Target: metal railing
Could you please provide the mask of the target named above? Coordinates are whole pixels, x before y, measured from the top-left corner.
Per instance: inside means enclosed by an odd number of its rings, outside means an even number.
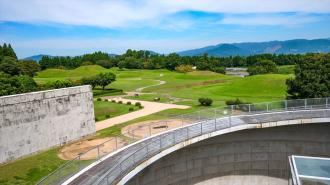
[[[105,173],[106,175],[99,176],[91,178],[97,180],[97,184],[111,184],[123,176],[130,169],[142,161],[167,148],[181,142],[199,135],[230,127],[241,124],[243,122],[235,116],[240,115],[245,115],[246,122],[248,123],[250,119],[258,119],[254,114],[273,112],[277,112],[281,113],[281,120],[287,111],[304,110],[325,109],[330,108],[329,102],[329,98],[315,98],[311,99],[285,100],[273,102],[250,104],[233,105],[207,109],[191,113],[173,117],[162,121],[158,121],[131,129],[123,132],[121,136],[115,136],[99,145],[85,152],[80,154],[73,160],[69,161],[37,183],[40,184],[60,184],[90,164],[98,160],[104,156],[138,140],[148,137],[153,138],[148,142],[143,142],[140,147],[129,155],[122,159]],[[271,120],[277,119],[272,114],[268,114]],[[111,142],[114,147],[110,150],[108,149]],[[97,156],[94,160],[87,156]],[[155,137],[149,137],[156,134],[159,134]],[[123,135],[127,136],[123,141]],[[259,120],[260,123],[266,120]],[[170,132],[167,130],[173,130]]]

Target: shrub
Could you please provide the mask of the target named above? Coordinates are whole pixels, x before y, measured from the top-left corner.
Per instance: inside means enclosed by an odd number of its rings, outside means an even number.
[[[96,116],[95,118],[95,122],[99,121],[99,120]]]
[[[129,101],[125,104],[130,105],[131,105],[131,102]]]
[[[129,111],[134,111],[134,109],[135,108],[131,107],[130,106]]]
[[[108,114],[104,116],[107,118],[110,118],[110,114]]]
[[[116,103],[116,100],[112,99],[114,100],[111,100],[112,103]]]
[[[47,85],[48,87],[56,89],[62,88],[71,87],[74,85],[71,81],[67,80],[57,80],[53,82],[48,82]]]
[[[102,101],[102,99],[101,98],[97,98],[97,101]]]
[[[226,100],[226,103],[225,101],[226,105],[235,105],[246,104],[250,104],[250,102],[245,102],[243,101],[238,98],[234,99],[236,100]]]
[[[199,100],[198,100],[201,105],[204,106],[211,106],[213,102],[213,100],[209,98],[199,98]]]
[[[192,72],[193,70],[193,66],[191,65],[181,65],[176,67],[175,66],[175,70],[178,72],[183,73]]]
[[[141,103],[140,102],[136,102],[135,105],[136,106],[141,106]]]
[[[122,101],[118,101],[118,104],[122,104],[123,102]]]
[[[104,99],[105,102],[108,102],[108,99]]]
[[[140,105],[139,108],[140,109],[144,108],[144,107]]]

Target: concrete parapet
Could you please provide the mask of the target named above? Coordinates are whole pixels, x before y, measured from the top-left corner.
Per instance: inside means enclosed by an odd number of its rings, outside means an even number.
[[[75,140],[88,135],[95,133],[95,127],[93,101],[93,96],[90,86],[80,86],[68,88],[43,91],[0,97],[0,163],[6,162],[27,155]]]

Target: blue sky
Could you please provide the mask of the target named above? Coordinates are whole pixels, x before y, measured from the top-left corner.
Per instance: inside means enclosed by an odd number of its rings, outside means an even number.
[[[222,43],[256,41],[283,40],[301,38],[311,39],[318,38],[330,38],[330,0],[188,0],[60,0],[53,1],[37,0],[0,0],[0,43],[6,42],[11,43],[20,58],[37,54],[64,55],[78,55],[99,50],[111,53],[122,53],[129,48],[136,49],[149,49],[161,53],[167,53]]]

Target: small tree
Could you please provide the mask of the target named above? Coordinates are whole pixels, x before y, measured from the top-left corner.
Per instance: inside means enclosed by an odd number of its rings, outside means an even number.
[[[32,60],[22,60],[24,61],[19,61],[18,63],[20,68],[23,75],[27,75],[31,77],[35,76],[36,73],[41,70],[41,69],[40,65],[36,62]]]
[[[93,90],[98,84],[98,76],[92,76],[90,77],[85,77],[81,79],[81,84],[84,85],[91,85]]]
[[[97,79],[97,84],[102,87],[103,91],[104,90],[106,86],[110,84],[114,81],[116,80],[116,78],[115,74],[114,74],[110,72],[108,73],[101,73],[97,76],[96,81]]]

